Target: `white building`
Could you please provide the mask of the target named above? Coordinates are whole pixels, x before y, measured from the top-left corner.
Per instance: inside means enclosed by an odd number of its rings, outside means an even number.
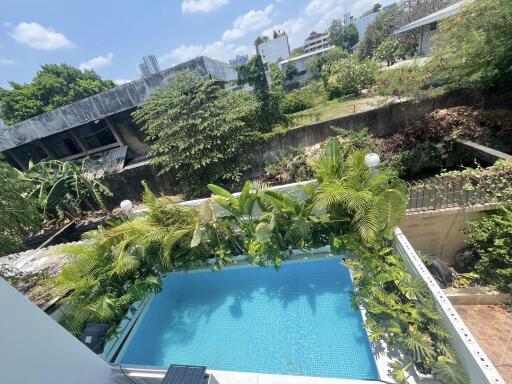
[[[360,17],[355,19],[350,20],[352,24],[354,24],[358,32],[358,38],[360,42],[364,37],[369,26],[371,24],[375,21],[380,14],[380,10]]]
[[[289,57],[290,53],[290,48],[288,40],[288,37],[285,33],[280,36],[260,44],[257,47],[257,51],[261,56],[264,64],[275,63],[280,61]]]
[[[138,63],[138,67],[141,77],[146,77],[157,73],[160,72],[160,68],[157,60],[155,56],[153,55],[143,56],[143,62],[139,64]]]
[[[327,48],[331,45],[329,33],[328,32],[318,33],[314,31],[305,39],[303,46],[305,54],[313,52],[319,50]]]
[[[412,30],[416,28],[420,28],[419,47],[418,51],[420,56],[425,56],[429,53],[431,46],[431,41],[432,37],[437,31],[437,26],[438,22],[459,12],[462,5],[471,1],[472,0],[463,0],[447,7],[401,27],[394,32],[394,34],[398,34]]]
[[[292,81],[298,83],[303,86],[306,82],[306,81],[312,78],[315,74],[311,70],[308,64],[313,58],[320,57],[324,55],[331,50],[335,48],[335,46],[329,46],[329,47],[321,49],[295,57],[284,60],[279,62],[278,64],[281,70],[285,73],[287,65],[294,65],[297,69],[298,73]]]

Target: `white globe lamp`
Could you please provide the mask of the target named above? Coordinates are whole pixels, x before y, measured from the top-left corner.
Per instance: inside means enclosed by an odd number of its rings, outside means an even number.
[[[120,207],[126,215],[127,214],[128,214],[132,208],[133,207],[133,203],[129,200],[124,200],[120,203]]]
[[[370,153],[365,156],[365,163],[370,169],[374,169],[378,167],[380,163],[380,157],[375,153]]]

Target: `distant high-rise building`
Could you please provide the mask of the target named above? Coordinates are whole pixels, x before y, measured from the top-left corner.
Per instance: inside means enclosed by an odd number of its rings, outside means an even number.
[[[313,30],[306,39],[303,45],[304,51],[306,54],[309,53],[327,48],[331,46],[330,37],[328,32],[318,33]]]
[[[143,57],[143,62],[138,65],[138,67],[141,77],[144,77],[160,72],[160,68],[157,60],[155,56],[153,55],[150,55]]]
[[[249,55],[245,54],[246,55],[238,55],[234,58],[230,60],[229,59],[229,64],[233,66],[236,66],[244,64],[249,60]]]

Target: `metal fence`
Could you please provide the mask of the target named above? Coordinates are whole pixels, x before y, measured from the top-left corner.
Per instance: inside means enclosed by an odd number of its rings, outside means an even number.
[[[465,207],[479,204],[498,203],[510,200],[511,195],[507,189],[512,185],[512,179],[508,187],[502,186],[503,180],[486,179],[481,181],[475,182],[466,180],[458,181],[449,180],[448,182],[440,178],[432,178],[409,184],[410,195],[408,209],[409,212],[422,211],[429,211],[455,207]]]

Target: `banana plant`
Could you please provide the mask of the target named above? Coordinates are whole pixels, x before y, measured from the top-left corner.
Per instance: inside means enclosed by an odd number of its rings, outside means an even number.
[[[26,173],[19,171],[21,177],[31,185],[28,195],[36,198],[45,215],[49,218],[61,217],[75,218],[84,210],[93,210],[104,207],[104,197],[112,195],[111,191],[88,171],[87,164],[87,157],[78,164],[68,161],[53,160],[45,161],[36,164],[30,163],[29,169]]]
[[[211,199],[219,206],[230,214],[229,217],[235,220],[239,225],[243,226],[252,222],[256,211],[257,203],[256,205],[257,197],[256,193],[253,189],[254,185],[250,182],[246,181],[239,196],[235,196],[227,190],[219,186],[212,184],[208,184],[208,189],[212,192]]]

